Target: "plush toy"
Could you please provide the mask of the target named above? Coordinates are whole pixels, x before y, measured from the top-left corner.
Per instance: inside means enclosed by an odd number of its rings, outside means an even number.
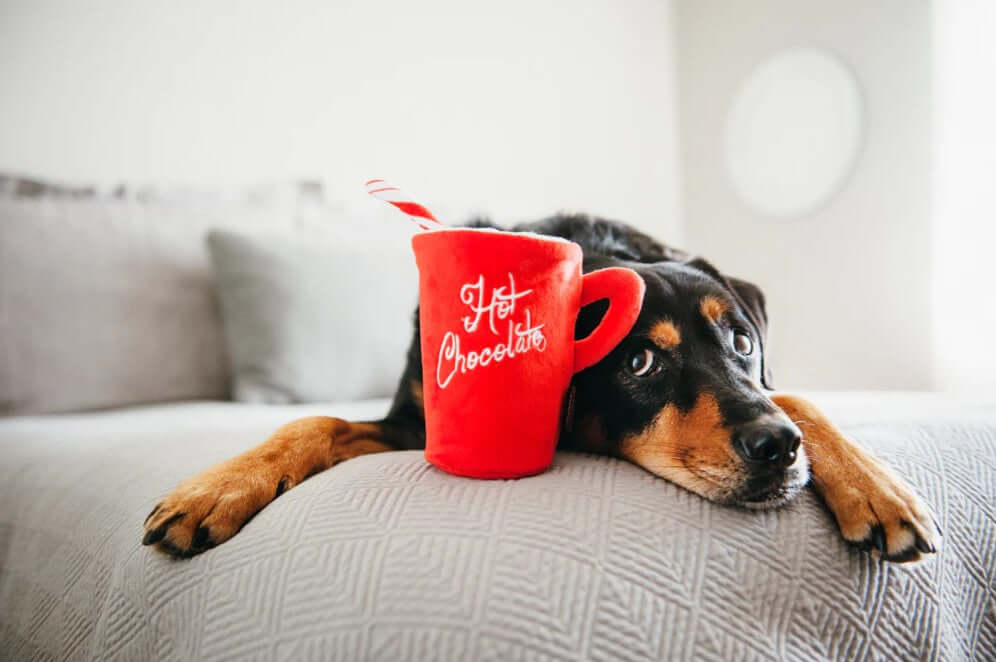
[[[382,180],[370,180],[368,191],[398,207],[426,230],[411,238],[419,273],[420,330],[427,460],[445,472],[478,478],[514,478],[542,472],[550,465],[560,433],[566,394],[573,374],[598,362],[620,342],[634,324],[641,308],[645,288],[643,280],[630,269],[612,268],[582,274],[582,251],[577,244],[560,238],[479,228],[443,227],[428,210]],[[581,306],[605,298],[610,304],[598,327],[584,339],[574,340],[575,323]]]

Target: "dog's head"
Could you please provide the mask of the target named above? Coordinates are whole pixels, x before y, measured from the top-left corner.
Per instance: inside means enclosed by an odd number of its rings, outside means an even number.
[[[573,436],[584,448],[617,454],[712,501],[754,507],[774,507],[792,498],[809,479],[799,428],[764,394],[771,383],[764,357],[767,321],[762,292],[753,284],[724,276],[704,260],[689,260],[627,265],[644,277],[647,287],[642,313],[631,332],[603,361],[576,376],[576,413]],[[600,321],[608,303],[603,301],[584,308],[579,318],[577,336],[583,337]]]

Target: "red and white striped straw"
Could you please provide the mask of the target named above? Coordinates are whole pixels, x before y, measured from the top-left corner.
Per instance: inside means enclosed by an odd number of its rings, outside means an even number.
[[[372,179],[366,182],[367,193],[389,203],[405,214],[423,230],[430,230],[444,227],[427,208],[413,200],[401,190],[382,179]]]

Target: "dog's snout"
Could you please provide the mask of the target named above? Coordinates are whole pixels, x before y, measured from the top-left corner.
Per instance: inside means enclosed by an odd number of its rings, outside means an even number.
[[[748,463],[770,467],[785,467],[795,462],[802,435],[794,425],[778,422],[755,422],[740,427],[732,434],[732,441],[735,451]]]

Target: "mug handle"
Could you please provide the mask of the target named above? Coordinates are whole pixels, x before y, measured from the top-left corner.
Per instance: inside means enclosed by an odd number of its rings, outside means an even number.
[[[587,336],[575,342],[574,372],[578,372],[592,366],[603,358],[619,344],[634,325],[642,307],[645,290],[645,282],[634,270],[618,267],[612,267],[589,272],[583,276],[581,301],[579,308],[602,299],[609,299],[609,306],[597,327]]]

